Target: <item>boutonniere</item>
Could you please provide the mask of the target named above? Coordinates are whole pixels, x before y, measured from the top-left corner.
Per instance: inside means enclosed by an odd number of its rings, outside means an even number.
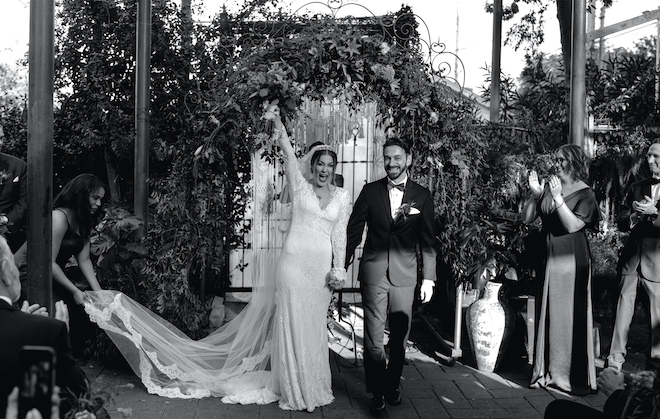
[[[415,202],[408,203],[402,203],[400,207],[395,211],[395,219],[402,218],[406,221],[409,215],[415,215],[420,214],[420,210],[414,207]]]
[[[4,170],[0,171],[0,185],[4,184],[7,181],[11,179],[12,179],[12,173],[5,171],[7,170]]]

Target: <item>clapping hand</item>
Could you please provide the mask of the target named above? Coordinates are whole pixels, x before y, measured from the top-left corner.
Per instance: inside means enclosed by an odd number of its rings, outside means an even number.
[[[556,200],[561,197],[562,188],[560,179],[555,175],[550,176],[549,184],[550,190],[552,197]]]
[[[655,380],[657,375],[656,371],[650,371],[640,371],[639,373],[631,375],[632,380],[632,384],[637,386],[642,387],[649,389],[652,389]]]
[[[648,196],[644,196],[644,198],[640,201],[633,201],[632,206],[633,210],[642,214],[650,215],[657,214],[658,211],[652,198]]]
[[[529,175],[529,184],[530,190],[534,198],[538,199],[543,191],[545,185],[545,181],[543,178],[540,183],[536,171],[532,170]]]
[[[48,316],[48,312],[46,308],[41,306],[38,304],[32,304],[31,306],[27,300],[23,301],[20,311],[25,312],[25,313],[39,315],[47,317]]]
[[[62,301],[60,300],[55,303],[55,318],[65,323],[67,327],[67,330],[69,330],[69,314],[67,305]]]

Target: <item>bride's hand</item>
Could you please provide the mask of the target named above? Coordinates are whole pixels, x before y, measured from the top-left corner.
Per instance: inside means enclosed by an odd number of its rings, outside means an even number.
[[[275,104],[267,106],[265,114],[260,118],[267,120],[272,120],[274,123],[274,129],[282,129],[283,125],[280,114],[280,107]]]
[[[539,184],[538,176],[535,170],[531,170],[529,176],[529,185],[531,193],[535,199],[538,199],[543,191],[545,184],[545,179],[542,179]]]
[[[339,290],[343,288],[345,283],[346,274],[345,270],[338,268],[334,268],[326,275],[326,285],[329,289],[333,291],[335,290]]]

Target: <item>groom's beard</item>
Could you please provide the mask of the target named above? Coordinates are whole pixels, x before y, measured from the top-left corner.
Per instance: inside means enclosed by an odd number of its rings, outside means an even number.
[[[388,166],[387,168],[386,166],[386,171],[388,179],[393,180],[399,179],[400,178],[404,176],[407,172],[408,167],[404,166],[403,168],[395,168],[400,170],[394,170],[392,171],[393,166]]]

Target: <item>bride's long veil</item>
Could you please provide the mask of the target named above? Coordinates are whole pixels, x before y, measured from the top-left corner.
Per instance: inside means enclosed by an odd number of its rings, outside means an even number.
[[[277,380],[273,378],[270,361],[274,333],[275,293],[275,263],[286,233],[289,204],[276,198],[277,168],[265,162],[256,154],[253,160],[254,198],[252,208],[252,286],[251,301],[234,319],[203,339],[196,341],[192,340],[172,325],[122,293],[114,291],[88,292],[91,302],[84,306],[91,319],[106,331],[150,393],[170,397],[193,398],[253,393],[247,402],[266,403],[276,400],[279,390]]]

